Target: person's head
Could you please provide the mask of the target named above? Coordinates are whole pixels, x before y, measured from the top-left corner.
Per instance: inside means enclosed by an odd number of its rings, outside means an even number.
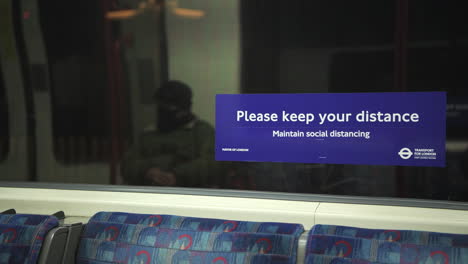
[[[156,92],[154,98],[156,102],[158,114],[157,123],[158,130],[162,132],[169,132],[179,128],[185,125],[194,119],[194,116],[191,111],[192,101],[192,92],[189,86],[179,81],[169,81],[162,84],[160,88]]]

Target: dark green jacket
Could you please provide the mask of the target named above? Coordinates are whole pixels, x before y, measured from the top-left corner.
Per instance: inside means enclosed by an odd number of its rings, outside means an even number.
[[[172,172],[176,175],[177,181],[177,186],[190,187],[206,187],[217,185],[221,173],[220,164],[214,160],[214,143],[215,137],[213,127],[205,121],[197,120],[189,126],[167,133],[161,133],[156,131],[146,132],[139,138],[139,143],[135,145],[126,153],[121,166],[122,175],[127,184],[136,185],[151,185],[154,184],[143,177],[150,168],[159,168],[164,171]]]

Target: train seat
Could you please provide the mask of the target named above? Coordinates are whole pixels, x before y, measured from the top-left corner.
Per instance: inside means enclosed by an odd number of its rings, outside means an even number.
[[[30,264],[37,263],[40,255],[44,239],[49,231],[59,225],[59,221],[55,216],[45,215],[21,214],[0,214],[0,263],[23,263]]]
[[[468,235],[463,235],[420,231],[371,229],[341,226],[325,225],[315,225],[308,235],[306,250],[306,264],[327,264],[331,263],[338,264],[372,264],[376,263],[381,264],[425,263],[438,264],[464,264],[468,263]]]
[[[298,239],[305,229],[299,224],[250,222],[240,221],[186,217],[170,215],[157,215],[110,212],[99,212],[92,217],[86,225],[82,233],[76,261],[81,264],[98,263],[205,263],[296,263]]]

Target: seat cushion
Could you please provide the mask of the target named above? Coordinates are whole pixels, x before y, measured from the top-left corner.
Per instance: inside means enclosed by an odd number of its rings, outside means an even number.
[[[295,263],[298,239],[303,232],[303,226],[298,224],[249,222],[217,219],[210,219],[165,215],[151,215],[101,212],[91,218],[82,235],[77,259],[78,263],[99,263],[90,261],[104,261],[118,263],[124,261],[131,263],[178,263],[178,261],[194,260],[201,261],[192,263],[234,263]]]
[[[306,263],[311,264],[324,264],[339,263],[366,264],[370,263],[389,264],[406,264],[410,263],[423,264],[464,264],[468,263],[468,258],[467,235],[450,234],[418,231],[398,230],[384,230],[368,229],[340,226],[316,225],[309,233],[308,237],[306,255]]]
[[[46,234],[53,228],[59,226],[59,221],[55,216],[17,214],[13,215],[3,214],[0,217],[0,263],[24,263],[28,264],[37,263],[40,251]]]

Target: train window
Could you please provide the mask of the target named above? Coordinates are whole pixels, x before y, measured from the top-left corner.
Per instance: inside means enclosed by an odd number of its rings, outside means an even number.
[[[36,154],[27,157],[36,159],[37,180],[42,181],[119,184],[124,185],[253,190],[308,194],[321,194],[468,201],[468,173],[466,163],[468,156],[468,96],[465,88],[468,84],[468,32],[464,12],[456,3],[431,0],[356,1],[338,0],[253,1],[249,0],[212,1],[202,0],[107,0],[91,1],[33,0],[19,1],[22,14],[21,26],[28,58],[20,63],[27,64],[31,79],[43,84],[33,92],[36,121]],[[448,93],[447,112],[446,165],[442,168],[394,166],[223,161],[215,161],[215,98],[217,94],[268,93],[282,94],[311,93],[413,92],[416,91],[444,91]],[[44,148],[55,154],[48,158]]]
[[[9,127],[8,114],[7,99],[5,86],[3,78],[3,74],[0,67],[0,161],[2,161],[6,159],[9,151]]]
[[[43,32],[44,50],[38,50],[37,53],[46,52],[50,81],[51,117],[53,136],[53,149],[57,161],[67,164],[77,164],[95,162],[105,162],[109,161],[110,137],[110,121],[109,102],[107,79],[107,70],[105,64],[104,28],[99,1],[81,1],[73,4],[72,8],[63,13],[64,3],[60,1],[45,1],[38,1],[38,6],[40,13],[40,24]],[[48,74],[45,70],[42,75]]]

